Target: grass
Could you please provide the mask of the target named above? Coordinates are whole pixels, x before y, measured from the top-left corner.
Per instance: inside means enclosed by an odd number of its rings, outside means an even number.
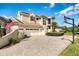
[[[73,32],[67,32],[65,33],[64,34],[64,35],[68,35],[69,36],[70,35],[71,37],[72,33]],[[79,35],[79,34],[74,33],[76,34],[74,35]]]
[[[64,33],[64,35],[72,35],[72,32],[66,32],[68,33]]]
[[[72,43],[64,50],[60,53],[60,56],[79,56],[79,34],[77,39],[76,37],[75,43],[73,45]]]

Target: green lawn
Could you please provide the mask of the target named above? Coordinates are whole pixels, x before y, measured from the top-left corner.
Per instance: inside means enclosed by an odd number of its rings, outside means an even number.
[[[65,33],[63,34],[65,35],[72,35],[72,32],[67,32]],[[74,35],[79,35],[77,34],[76,34]]]
[[[72,32],[66,32],[68,33],[64,33],[64,35],[72,35]]]
[[[60,53],[60,56],[79,56],[79,35],[77,39],[76,39],[74,44],[71,43],[65,50]]]

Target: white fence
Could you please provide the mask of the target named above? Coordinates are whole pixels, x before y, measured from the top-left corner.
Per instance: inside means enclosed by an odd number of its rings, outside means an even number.
[[[18,30],[14,30],[12,31],[6,35],[0,38],[0,48],[8,44],[9,44],[10,37],[11,38],[16,39],[17,41],[18,37]]]

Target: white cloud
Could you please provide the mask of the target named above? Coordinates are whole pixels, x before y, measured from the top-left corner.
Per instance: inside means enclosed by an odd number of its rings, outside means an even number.
[[[50,8],[54,7],[55,3],[50,3],[50,7],[49,5]]]
[[[71,6],[59,12],[61,14],[65,14],[71,10],[73,10],[73,6]]]
[[[65,9],[60,11],[61,12],[56,13],[56,14],[60,15],[59,14],[67,16],[71,16],[79,13],[79,4],[75,4],[74,6],[71,6]]]
[[[55,5],[55,3],[50,3],[50,5],[49,6],[45,6],[42,8],[53,8]]]
[[[28,10],[29,11],[31,11],[30,7]]]
[[[70,12],[63,14],[66,16],[70,16],[75,15],[79,13],[78,11],[68,11]]]
[[[71,11],[65,14],[66,16],[70,16],[74,14],[75,13]]]
[[[79,4],[77,4],[73,7],[75,7],[74,10],[79,11]]]
[[[79,4],[74,5],[77,6],[79,6]]]
[[[4,15],[1,16],[7,18],[9,17],[5,15]]]
[[[44,6],[44,8],[47,8],[47,6]]]

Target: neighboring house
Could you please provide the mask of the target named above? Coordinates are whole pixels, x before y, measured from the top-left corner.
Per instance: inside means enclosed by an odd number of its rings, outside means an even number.
[[[7,30],[4,28],[8,21],[8,19],[0,16],[0,35],[1,37],[7,34],[9,30],[7,28]]]
[[[54,29],[57,31],[55,32],[59,32],[63,29],[59,28]]]
[[[32,13],[20,12],[18,12],[17,17],[17,19],[24,23],[25,32],[24,30],[24,32],[29,35],[45,35],[46,32],[51,32],[52,30],[52,17],[40,16],[38,16]]]

